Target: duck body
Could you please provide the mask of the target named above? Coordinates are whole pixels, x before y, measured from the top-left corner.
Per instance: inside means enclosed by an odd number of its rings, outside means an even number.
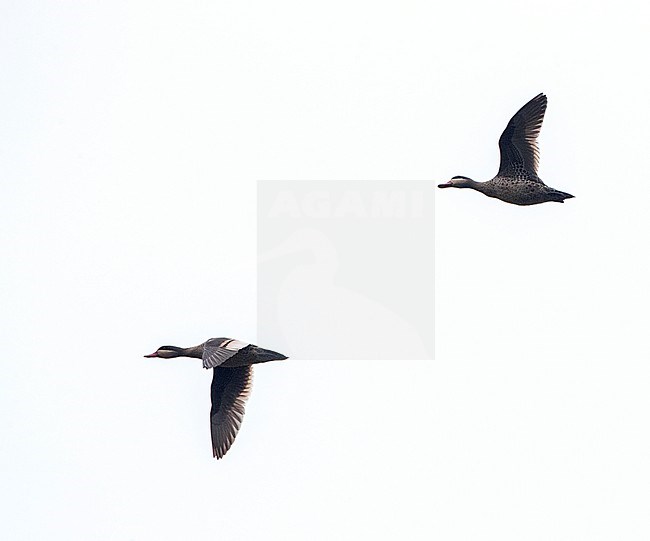
[[[498,176],[488,181],[480,183],[475,183],[479,186],[473,188],[489,197],[496,198],[508,203],[523,206],[539,204],[547,202],[556,202],[563,203],[565,199],[575,197],[570,194],[555,189],[545,185],[539,180],[535,181],[522,178],[518,178]]]
[[[245,404],[250,394],[252,386],[253,365],[278,360],[284,360],[288,358],[283,354],[229,338],[212,338],[197,346],[186,348],[171,346],[162,346],[155,352],[144,357],[168,358],[187,357],[202,359],[204,368],[213,370],[213,377],[211,387],[211,403],[210,420],[213,454],[217,459],[222,458],[231,447],[242,423],[245,410]]]
[[[525,105],[512,117],[499,140],[501,158],[499,171],[493,179],[485,182],[477,182],[465,176],[456,176],[446,183],[440,184],[438,188],[469,188],[480,192],[489,197],[496,198],[508,203],[525,206],[549,202],[563,203],[565,199],[574,198],[571,194],[557,190],[546,185],[538,176],[539,152],[537,140],[542,124],[548,100],[544,94],[539,94]]]

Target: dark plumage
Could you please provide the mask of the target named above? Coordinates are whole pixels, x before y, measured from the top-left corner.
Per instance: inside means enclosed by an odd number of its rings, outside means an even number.
[[[253,369],[252,365],[277,360],[283,360],[288,358],[279,353],[250,344],[227,338],[213,338],[197,346],[186,348],[165,345],[146,357],[172,358],[182,356],[202,359],[204,368],[213,368],[213,376],[211,391],[211,404],[210,420],[213,454],[217,459],[222,458],[232,445],[242,423],[245,410],[245,403],[251,393]]]
[[[573,198],[573,195],[549,187],[538,177],[539,151],[537,140],[542,124],[547,105],[547,97],[543,94],[539,94],[520,109],[509,122],[499,140],[499,146],[501,157],[499,171],[494,178],[486,182],[477,182],[465,176],[456,176],[446,183],[440,184],[438,188],[471,188],[491,197],[500,199],[506,202],[518,205],[532,205],[552,201],[563,203],[565,199]]]

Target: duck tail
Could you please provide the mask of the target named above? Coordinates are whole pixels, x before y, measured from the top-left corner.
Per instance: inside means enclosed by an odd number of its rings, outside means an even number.
[[[278,360],[284,360],[288,359],[288,357],[280,353],[270,350],[258,347],[254,348],[255,357],[254,364],[261,363]]]
[[[565,199],[575,198],[574,197],[574,196],[568,193],[557,190],[553,190],[550,194],[553,198],[552,200],[561,203],[563,203]]]

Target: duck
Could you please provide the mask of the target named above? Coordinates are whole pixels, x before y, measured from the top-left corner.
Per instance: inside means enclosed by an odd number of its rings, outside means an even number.
[[[213,457],[222,459],[232,445],[243,421],[245,406],[252,388],[253,365],[278,360],[284,360],[288,357],[280,353],[238,340],[229,338],[211,338],[199,345],[186,348],[171,346],[162,346],[153,353],[143,356],[147,358],[163,358],[188,357],[202,359],[204,369],[213,369],[211,389],[211,401],[210,422]]]
[[[480,192],[489,197],[496,198],[508,203],[525,206],[551,202],[563,203],[574,196],[568,193],[547,186],[538,176],[539,154],[538,139],[547,105],[547,97],[542,92],[523,106],[509,121],[499,140],[500,158],[500,166],[497,175],[491,180],[484,182],[478,182],[464,176],[454,176],[448,182],[438,185],[439,188],[470,188]]]

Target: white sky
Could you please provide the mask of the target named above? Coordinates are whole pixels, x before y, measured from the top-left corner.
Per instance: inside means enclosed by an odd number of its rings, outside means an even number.
[[[642,2],[449,2],[348,2],[325,2],[3,2],[0,11],[1,128],[0,137],[3,362],[0,383],[0,525],[3,539],[343,539],[646,540],[650,534],[648,519],[650,372],[647,361],[649,107],[650,81],[647,70],[649,8]],[[464,190],[436,192],[436,360],[427,362],[289,361],[258,367],[244,425],[230,453],[219,463],[211,458],[208,420],[210,375],[194,360],[157,361],[141,357],[163,344],[193,345],[216,335],[256,340],[256,179],[431,179],[432,187],[458,173],[486,181],[497,171],[499,135],[513,112],[542,90],[550,102],[541,136],[541,177],[552,186],[577,196],[565,203],[519,208]]]

